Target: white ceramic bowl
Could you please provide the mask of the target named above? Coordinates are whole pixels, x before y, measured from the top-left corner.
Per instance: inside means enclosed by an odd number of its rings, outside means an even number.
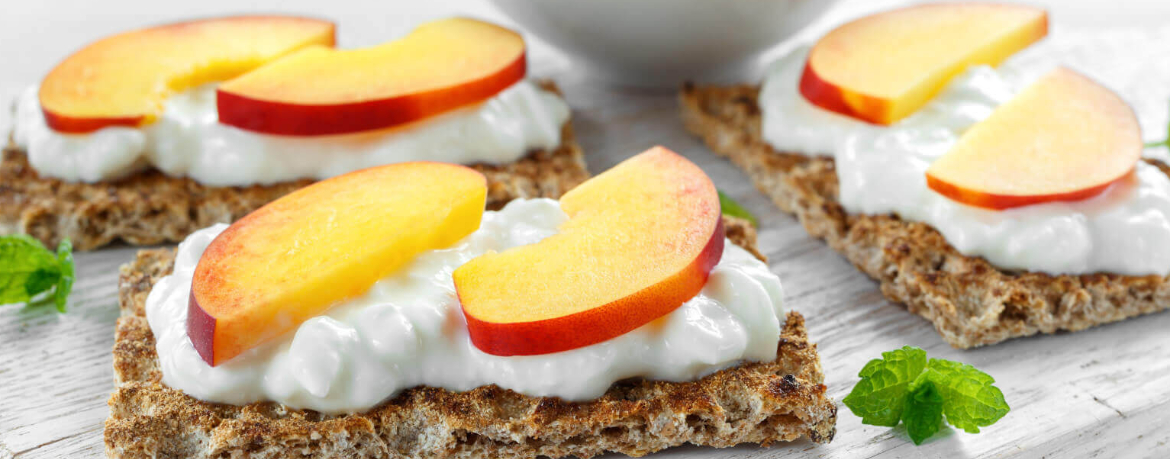
[[[708,81],[724,81],[752,70],[761,53],[796,33],[825,12],[837,0],[492,0],[500,10],[527,30],[570,55],[574,62],[593,74],[614,82],[644,86],[674,86],[685,80]]]

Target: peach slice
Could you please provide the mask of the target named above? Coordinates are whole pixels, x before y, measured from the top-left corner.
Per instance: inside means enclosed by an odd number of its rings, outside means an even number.
[[[585,346],[614,338],[671,312],[700,292],[709,274],[722,255],[724,239],[718,194],[710,179],[693,163],[660,146],[627,160],[563,195],[560,206],[569,216],[557,234],[533,244],[479,257],[454,270],[453,278],[473,344],[482,351],[496,355],[529,355],[551,353]]]
[[[804,97],[817,106],[875,124],[890,125],[916,111],[943,89],[950,80],[970,66],[983,64],[994,65],[1047,35],[1047,16],[1044,10],[1032,7],[976,3],[949,3],[914,6],[876,14],[844,24],[825,35],[811,49],[798,89]]]
[[[990,117],[969,129],[949,152],[934,162],[926,172],[928,186],[939,193],[961,203],[992,209],[1002,209],[1046,202],[1079,200],[1094,196],[1132,171],[1143,150],[1139,123],[1131,107],[1110,90],[1071,70],[1059,68],[1032,84],[1011,100],[997,108]]]
[[[108,126],[137,126],[150,123],[161,113],[163,102],[170,94],[203,84],[232,78],[290,52],[312,45],[332,46],[334,42],[334,25],[327,21],[296,17],[270,16],[240,16],[184,22],[123,33],[96,41],[70,56],[51,70],[40,84],[39,98],[47,124],[56,131],[74,133],[90,132]]]
[[[232,358],[244,351],[287,332],[339,302],[366,292],[375,282],[403,266],[421,252],[449,246],[476,230],[480,224],[486,197],[486,177],[471,168],[451,164],[419,162],[395,164],[362,170],[321,181],[280,198],[235,222],[208,246],[194,271],[186,329],[193,345],[205,361],[214,366]]]
[[[417,120],[489,98],[522,79],[526,72],[525,44],[520,34],[492,24],[465,18],[453,18],[424,24],[402,39],[371,48],[341,51],[322,48],[309,49],[287,57],[222,85],[218,90],[217,101],[220,122],[244,129],[271,134],[294,135],[328,135],[385,128]]]

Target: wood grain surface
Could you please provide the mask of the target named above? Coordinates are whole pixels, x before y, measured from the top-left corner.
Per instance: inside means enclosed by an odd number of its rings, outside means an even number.
[[[678,121],[675,93],[610,87],[575,72],[565,57],[532,38],[531,75],[555,78],[574,109],[573,123],[592,171],[598,172],[654,144],[666,145],[698,163],[720,187],[760,217],[760,246],[785,285],[787,306],[805,314],[811,338],[819,344],[831,397],[839,402],[856,382],[860,367],[883,351],[909,344],[926,349],[931,356],[965,361],[995,376],[1013,410],[1001,421],[976,436],[948,429],[916,448],[901,428],[867,427],[842,406],[836,440],[820,447],[806,441],[766,448],[747,446],[721,450],[685,447],[658,454],[657,458],[920,457],[1170,457],[1170,314],[1157,314],[1077,333],[1021,339],[986,348],[958,352],[944,343],[926,321],[883,299],[873,282],[820,242],[809,237],[794,219],[778,211],[748,183],[746,177],[686,133]],[[112,388],[111,351],[115,318],[117,267],[131,259],[136,249],[122,246],[77,256],[79,277],[66,314],[59,315],[49,307],[0,306],[0,458],[103,457],[102,424],[108,412],[106,401]],[[278,2],[211,0],[190,3],[120,0],[108,2],[55,1],[11,3],[0,17],[0,52],[7,64],[0,76],[0,96],[9,97],[31,84],[67,52],[105,33],[167,20],[244,11],[291,11],[337,19],[342,46],[381,42],[424,20],[457,12],[510,23],[481,1],[379,2],[301,0]],[[1055,21],[1067,20],[1070,30],[1090,38],[1096,34],[1137,34],[1166,46],[1170,31],[1160,24],[1170,17],[1170,2],[1120,0],[1108,2],[1052,2]],[[816,30],[847,17],[900,2],[844,1]],[[1170,56],[1149,51],[1151,61],[1131,65],[1170,65]],[[1157,111],[1164,124],[1166,100],[1136,102]],[[1170,82],[1150,81],[1162,95],[1170,95]],[[7,132],[8,113],[0,116],[0,126]]]

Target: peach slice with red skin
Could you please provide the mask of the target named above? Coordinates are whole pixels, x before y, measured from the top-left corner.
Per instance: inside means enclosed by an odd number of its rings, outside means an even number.
[[[188,309],[187,330],[193,346],[208,364],[215,366],[288,331],[340,302],[365,293],[375,282],[399,269],[421,252],[447,247],[479,228],[486,197],[486,178],[479,172],[460,165],[418,162],[394,164],[362,170],[318,182],[280,198],[237,221],[212,241],[199,260],[193,278]]]
[[[800,93],[814,105],[868,122],[883,125],[892,124],[916,111],[941,91],[951,79],[972,65],[995,65],[1047,35],[1047,16],[1044,10],[1032,7],[983,3],[946,3],[913,6],[875,14],[842,25],[822,37],[811,49],[799,86]]]
[[[488,23],[462,17],[425,23],[404,38],[370,48],[350,50],[308,49],[284,58],[222,85],[218,88],[217,101],[220,122],[243,129],[270,134],[309,136],[347,133],[386,128],[422,119],[489,98],[522,79],[526,73],[525,42],[516,32]]]
[[[473,344],[485,353],[504,356],[545,354],[587,346],[617,337],[674,311],[701,291],[711,270],[722,256],[724,240],[718,195],[710,179],[692,162],[660,146],[627,160],[566,193],[559,202],[569,218],[555,235],[533,244],[479,257],[454,270],[454,282]]]
[[[1032,84],[1011,100],[997,108],[988,118],[969,129],[951,150],[932,164],[925,174],[930,188],[951,199],[969,205],[991,209],[1003,209],[1047,202],[1081,200],[1097,195],[1114,183],[1130,174],[1141,157],[1143,146],[1139,123],[1131,107],[1110,90],[1071,70],[1058,68]]]
[[[59,132],[84,133],[110,126],[138,126],[150,123],[161,113],[164,100],[172,94],[203,84],[232,78],[293,51],[312,45],[332,46],[334,42],[334,25],[327,21],[297,17],[273,16],[240,16],[177,23],[128,32],[101,39],[79,50],[54,67],[42,81],[38,96],[48,126]]]

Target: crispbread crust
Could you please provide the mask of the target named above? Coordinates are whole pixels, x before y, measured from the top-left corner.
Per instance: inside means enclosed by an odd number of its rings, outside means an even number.
[[[891,300],[905,304],[909,310],[931,321],[946,342],[959,349],[992,344],[1011,338],[1062,331],[1073,331],[1170,308],[1170,281],[1164,276],[1126,276],[1107,273],[1053,276],[1042,273],[1001,271],[981,258],[961,255],[930,225],[902,220],[893,215],[848,215],[837,201],[837,179],[833,159],[774,151],[761,137],[757,86],[701,87],[687,84],[680,95],[682,117],[687,129],[704,139],[711,149],[738,165],[779,208],[796,215],[810,234],[823,239],[861,270],[880,282],[882,292]],[[1155,160],[1150,162],[1170,175],[1170,167]]]
[[[251,458],[286,457],[378,458],[395,457],[446,458],[499,457],[516,458],[577,456],[585,458],[611,451],[637,456],[684,443],[722,447],[743,443],[768,444],[805,437],[824,444],[835,435],[836,406],[827,396],[816,345],[808,342],[802,315],[790,312],[774,361],[743,364],[686,384],[632,379],[615,384],[601,399],[574,404],[557,398],[527,396],[491,385],[460,393],[425,386],[411,389],[364,414],[333,416],[266,403],[235,406],[202,402],[162,385],[153,338],[143,313],[146,295],[157,280],[172,270],[173,250],[142,250],[135,261],[122,267],[119,289],[122,317],[118,320],[114,358],[116,386],[104,432],[107,454],[112,457],[218,457]],[[727,219],[728,237],[747,249],[755,251],[755,231],[743,220]]]
[[[265,186],[233,187],[206,187],[188,178],[170,177],[154,169],[109,183],[71,183],[39,176],[28,163],[26,154],[9,143],[0,162],[0,234],[26,233],[53,247],[62,239],[69,238],[77,250],[91,250],[119,240],[136,245],[147,245],[180,241],[193,231],[218,223],[232,221],[281,196],[312,183],[310,179]],[[496,210],[514,198],[557,197],[589,177],[580,148],[575,142],[570,124],[563,126],[561,145],[553,151],[536,151],[513,163],[501,165],[472,165],[488,178],[487,207]],[[541,82],[543,88],[559,92],[551,82]]]

